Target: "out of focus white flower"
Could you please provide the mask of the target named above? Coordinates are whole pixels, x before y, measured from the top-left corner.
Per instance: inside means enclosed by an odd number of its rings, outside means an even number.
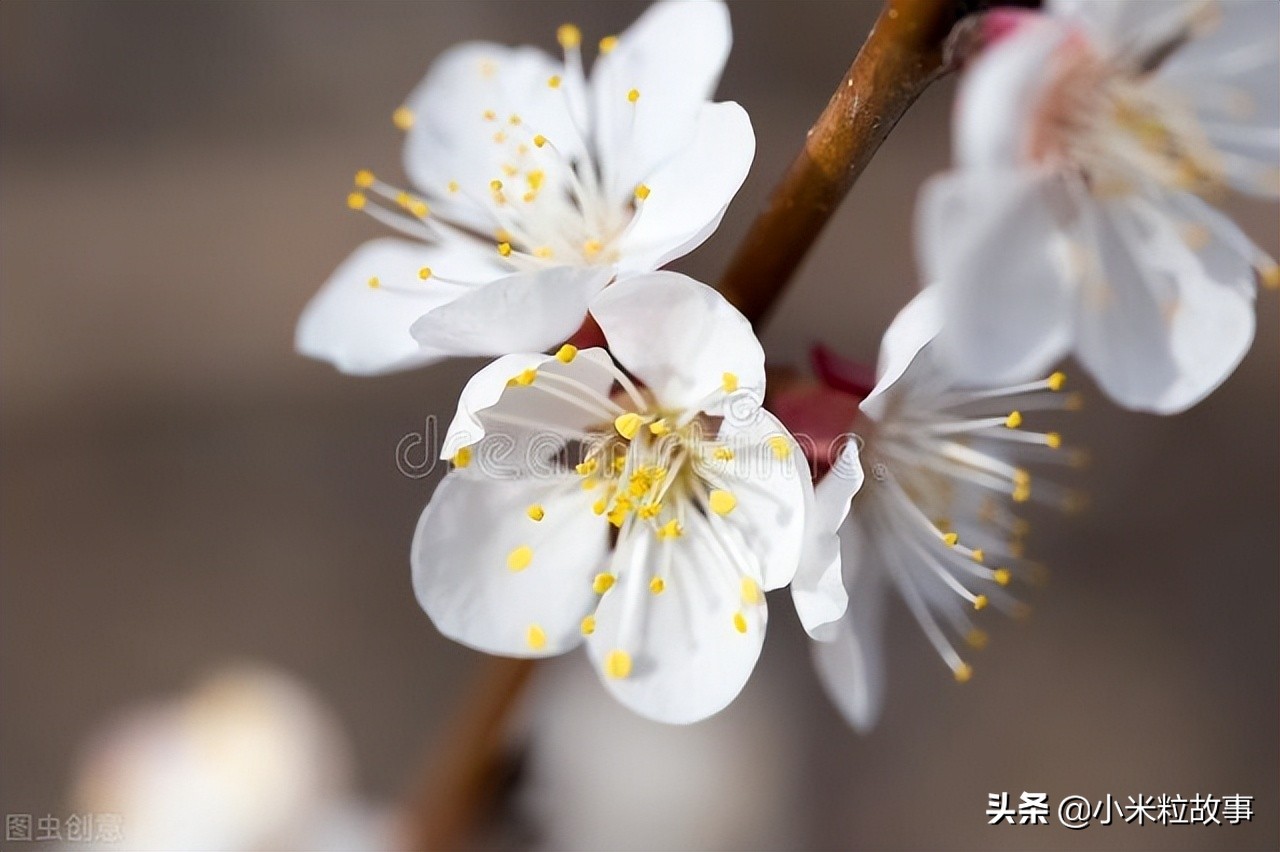
[[[1022,430],[1024,411],[1072,407],[1073,397],[1061,393],[1063,374],[1001,387],[974,389],[958,385],[941,362],[934,340],[941,325],[935,290],[924,291],[898,315],[883,339],[876,386],[859,406],[864,416],[854,428],[865,440],[859,465],[857,442],[850,441],[815,490],[813,531],[818,548],[825,542],[833,560],[836,535],[849,606],[841,620],[817,629],[813,653],[824,684],[848,720],[862,731],[870,728],[878,718],[883,692],[881,633],[886,591],[895,587],[959,682],[968,681],[973,671],[957,651],[952,636],[980,648],[987,640],[969,613],[991,606],[1014,614],[1022,607],[1005,589],[1014,578],[1034,576],[1039,567],[1025,558],[1023,544],[1028,524],[1014,513],[1015,505],[1037,498],[1069,508],[1078,498],[1050,482],[1032,482],[1026,463],[1070,461],[1059,434]]]
[[[955,122],[956,170],[934,179],[923,194],[917,233],[926,277],[940,287],[948,319],[939,344],[962,377],[977,384],[1043,371],[1070,351],[1112,398],[1126,407],[1164,413],[1181,411],[1203,398],[1229,376],[1248,350],[1254,333],[1255,276],[1274,288],[1280,281],[1277,264],[1209,203],[1228,187],[1273,199],[1280,190],[1280,5],[1270,1],[1047,0],[1045,14],[999,11],[985,21],[990,44],[973,63],[961,84]]]
[[[746,112],[734,102],[711,102],[732,39],[727,10],[721,2],[658,2],[621,36],[602,38],[589,79],[584,72],[579,29],[565,24],[557,34],[565,56],[560,61],[532,48],[468,42],[442,55],[394,118],[407,132],[404,160],[414,190],[399,190],[362,170],[347,201],[412,239],[383,238],[364,245],[342,264],[303,313],[297,331],[297,349],[350,373],[371,374],[418,366],[452,355],[490,355],[545,350],[568,339],[584,320],[590,298],[616,278],[655,269],[695,248],[711,235],[745,177],[754,155],[754,135]]]
[[[183,697],[136,709],[93,737],[76,773],[72,799],[78,812],[119,815],[122,843],[102,848],[176,850],[365,849],[391,848],[391,828],[385,819],[350,799],[352,769],[348,745],[335,720],[309,691],[289,677],[263,669],[233,669],[214,676]]]
[[[421,604],[443,634],[480,650],[510,656],[542,657],[562,653],[584,642],[608,689],[624,704],[649,718],[674,723],[693,722],[719,711],[739,693],[759,655],[767,622],[764,592],[790,583],[799,561],[811,484],[803,457],[785,427],[760,407],[765,381],[763,352],[747,321],[715,291],[682,275],[658,271],[617,283],[596,298],[590,308],[613,353],[567,345],[554,355],[507,355],[484,368],[466,385],[441,455],[456,463],[434,494],[419,523],[412,551],[415,589]]]

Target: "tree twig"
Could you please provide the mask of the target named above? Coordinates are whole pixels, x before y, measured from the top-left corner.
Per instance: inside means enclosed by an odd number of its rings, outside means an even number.
[[[828,104],[810,130],[802,148],[736,252],[720,282],[720,291],[757,326],[763,321],[825,225],[892,128],[918,96],[945,71],[944,48],[948,35],[969,4],[952,0],[887,0],[872,30]]]

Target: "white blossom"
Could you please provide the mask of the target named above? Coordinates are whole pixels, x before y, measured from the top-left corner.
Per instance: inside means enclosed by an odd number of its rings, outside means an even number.
[[[1203,398],[1230,375],[1253,342],[1256,277],[1273,287],[1280,282],[1276,264],[1210,203],[1227,187],[1272,199],[1280,192],[1280,101],[1277,61],[1280,6],[1273,2],[1148,2],[1144,0],[1048,0],[1044,14],[999,12],[987,19],[992,42],[974,61],[962,81],[955,117],[955,170],[931,181],[923,195],[917,231],[927,280],[938,281],[948,318],[940,343],[959,373],[976,384],[1044,370],[1071,351],[1111,397],[1126,407],[1163,413],[1181,411]]]
[[[407,132],[403,161],[414,188],[403,191],[362,170],[347,201],[407,236],[367,242],[342,264],[303,313],[295,342],[301,353],[331,362],[346,373],[371,374],[419,366],[453,355],[492,355],[549,349],[569,338],[581,326],[590,299],[612,281],[656,269],[695,248],[713,233],[754,159],[754,135],[747,114],[737,103],[710,101],[732,41],[727,10],[720,2],[663,2],[653,5],[626,33],[601,39],[590,77],[584,71],[581,30],[570,24],[558,29],[562,60],[532,48],[467,42],[442,55],[394,118]]]
[[[620,701],[648,718],[675,723],[695,722],[725,707],[743,687],[761,650],[766,625],[765,591],[786,585],[795,573],[803,547],[806,508],[813,496],[806,463],[786,429],[760,406],[765,384],[763,352],[747,321],[712,289],[676,273],[656,272],[619,282],[597,297],[590,308],[612,351],[565,346],[553,355],[511,353],[477,372],[464,390],[441,454],[456,466],[440,483],[419,523],[412,550],[415,590],[424,609],[445,635],[484,652],[536,658],[566,652],[583,642],[603,682]]]

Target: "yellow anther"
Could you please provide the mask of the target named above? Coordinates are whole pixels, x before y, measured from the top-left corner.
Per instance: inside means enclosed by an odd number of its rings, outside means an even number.
[[[1258,275],[1264,287],[1271,289],[1280,289],[1280,265],[1273,262],[1269,262],[1258,268]]]
[[[661,540],[675,539],[683,535],[683,529],[678,520],[672,519],[657,530],[657,537]]]
[[[512,550],[508,555],[507,560],[507,566],[510,571],[517,572],[526,569],[531,563],[533,556],[533,551],[531,547],[527,545],[521,545]]]
[[[744,604],[753,605],[762,603],[764,599],[761,589],[754,579],[745,576],[740,583],[740,596]]]
[[[511,242],[514,238],[506,229],[499,229],[494,232],[494,239],[499,242]]]
[[[604,670],[607,676],[616,679],[624,679],[630,675],[632,667],[632,660],[628,653],[618,648],[609,652],[604,661]]]
[[[577,347],[571,344],[566,343],[559,348],[554,357],[561,362],[567,364],[572,362],[577,355],[578,351]]]
[[[545,177],[545,172],[540,169],[530,170],[526,175],[526,180],[531,189],[537,190],[542,187]]]
[[[636,434],[643,422],[643,418],[638,414],[630,412],[618,416],[614,421],[615,428],[619,435],[630,441]]]
[[[581,42],[581,31],[576,25],[567,23],[560,26],[557,30],[557,40],[562,47],[566,49],[570,49],[577,48]]]
[[[652,594],[657,595],[661,594],[665,589],[665,581],[660,577],[653,577],[649,584],[649,589]]]
[[[650,196],[651,192],[650,188],[645,184],[642,183],[637,185],[634,191],[634,194],[636,198],[642,201],[646,199]]]
[[[602,595],[611,589],[614,585],[616,581],[616,577],[612,574],[608,573],[599,573],[593,578],[592,587],[594,593]]]
[[[457,193],[460,189],[459,183],[455,180],[448,181],[447,188],[448,192],[453,193]]]
[[[513,177],[520,171],[515,165],[508,163],[501,164],[501,169],[507,177]]]
[[[598,47],[600,54],[607,55],[613,51],[617,47],[619,40],[616,35],[608,35],[599,40]]]
[[[985,551],[980,548],[972,550],[971,557],[976,563],[983,563],[985,560]]]
[[[1023,420],[1022,414],[1016,410],[1010,413],[1006,418],[1004,424],[1008,429],[1016,429],[1022,424]]]
[[[527,516],[532,520],[536,522],[539,522],[543,520],[545,516],[545,509],[539,504],[533,504],[528,507],[526,511]]]
[[[959,538],[957,534],[953,532],[948,532],[943,535],[942,538],[947,547],[955,547],[958,543]]]
[[[393,112],[392,119],[394,125],[402,131],[407,131],[414,125],[415,119],[414,113],[406,106],[401,106]]]
[[[1011,478],[1016,485],[1029,485],[1031,481],[1031,476],[1030,472],[1022,468],[1015,468],[1012,473]]]
[[[993,578],[996,583],[1001,586],[1007,586],[1011,580],[1011,572],[1006,568],[998,568],[993,571]]]
[[[718,460],[723,461],[731,461],[734,457],[734,453],[729,447],[718,447],[713,452],[713,457]]]
[[[497,117],[497,113],[491,109],[486,109],[483,114],[483,118],[487,121],[495,121]]]
[[[739,388],[739,380],[736,374],[729,372],[722,373],[722,390],[726,393],[733,393]]]
[[[1047,384],[1050,390],[1056,392],[1061,390],[1065,384],[1066,380],[1065,373],[1058,371],[1050,375],[1047,380]]]
[[[615,473],[620,473],[625,468],[627,461],[626,454],[617,456],[613,460],[613,469]]]
[[[1060,434],[1056,432],[1050,432],[1045,435],[1046,445],[1052,449],[1057,449],[1061,447],[1062,443],[1062,438]]]
[[[411,203],[409,207],[410,212],[416,217],[421,219],[429,216],[430,210],[427,204],[419,199],[414,199]]]
[[[670,433],[670,427],[665,419],[660,419],[649,424],[649,429],[650,433],[656,436],[661,436]]]
[[[987,646],[989,639],[988,633],[979,628],[973,628],[966,636],[966,641],[970,646],[976,650],[981,650]]]
[[[1031,492],[1030,486],[1025,484],[1016,485],[1011,495],[1013,500],[1019,503],[1027,502],[1030,498]]]
[[[767,439],[767,443],[776,458],[780,460],[786,460],[791,456],[792,452],[791,444],[786,438],[781,435],[774,435]]]
[[[597,515],[602,515],[605,511],[607,507],[607,498],[601,498],[592,504],[592,511]]]
[[[733,616],[733,625],[736,631],[744,635],[748,630],[748,623],[744,613],[738,610]]]
[[[405,209],[408,209],[412,200],[411,196],[404,190],[397,192],[395,199],[397,205]]]
[[[453,465],[458,468],[464,468],[468,466],[472,459],[472,449],[469,447],[463,447],[456,451],[452,459]]]
[[[368,170],[363,169],[356,172],[354,179],[355,185],[361,188],[367,188],[373,185],[376,179],[374,174]]]
[[[418,277],[422,280],[427,280],[431,278],[433,274],[432,268],[428,267],[421,267],[418,272]]]
[[[540,148],[544,147],[547,143],[547,139],[543,134],[538,134],[533,137],[533,142],[536,148]]]
[[[593,634],[596,628],[596,618],[592,615],[588,615],[582,619],[580,628],[581,632],[585,637]]]
[[[372,276],[367,281],[367,286],[371,289],[376,289],[380,288],[381,284],[380,279],[376,276]]]
[[[499,132],[494,133],[492,139],[495,143],[500,144],[505,143],[507,139],[506,133],[502,131],[497,131]]]
[[[519,126],[522,122],[521,117],[517,114],[511,114],[508,118],[508,124],[512,126]]]
[[[952,672],[957,683],[966,683],[971,679],[973,672],[972,667],[966,663],[962,663]]]
[[[593,239],[583,242],[582,251],[586,257],[591,258],[600,253],[604,247],[600,240]]]
[[[366,198],[364,194],[359,192],[352,192],[347,195],[346,202],[347,206],[353,210],[362,210],[366,204]]]
[[[581,484],[582,491],[590,491],[596,488],[600,484],[600,480],[595,477],[586,477]]]
[[[988,605],[989,601],[986,595],[980,594],[975,597],[973,602],[973,606],[975,610],[979,611],[983,609]]]
[[[547,84],[549,88],[556,89],[560,87],[562,80],[559,75],[553,75],[548,78]]]
[[[636,103],[640,97],[640,93],[638,89],[633,88],[628,91],[627,96],[627,100],[631,103]]]
[[[510,242],[501,242],[497,244],[497,252],[503,257],[509,257],[512,252],[512,248]]]
[[[709,504],[712,511],[721,516],[726,515],[733,511],[736,507],[737,501],[736,497],[730,492],[726,490],[717,489],[710,492],[709,499]]]
[[[529,648],[535,651],[541,650],[545,648],[547,642],[547,638],[545,632],[542,627],[536,624],[531,624],[527,630],[526,637],[526,642]]]
[[[511,381],[520,386],[528,386],[533,384],[537,376],[537,368],[527,368],[520,373],[513,377]]]
[[[543,259],[550,259],[553,255],[553,250],[548,246],[541,246],[534,249],[533,254],[537,257]],[[527,201],[533,199],[526,198]]]
[[[642,519],[648,520],[654,518],[662,512],[662,505],[659,501],[658,503],[648,503],[640,506],[637,512],[638,516]]]
[[[598,461],[594,458],[590,458],[576,465],[575,469],[578,474],[583,476],[587,476],[595,472],[598,468]]]
[[[496,179],[491,180],[489,186],[492,191],[497,192],[501,191],[503,188],[503,181]]]

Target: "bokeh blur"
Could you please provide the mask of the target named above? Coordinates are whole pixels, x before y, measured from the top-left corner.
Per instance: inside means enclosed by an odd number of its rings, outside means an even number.
[[[349,741],[359,795],[393,804],[415,785],[483,657],[439,637],[412,597],[407,560],[413,525],[441,472],[414,479],[396,469],[396,443],[451,410],[472,361],[382,379],[350,379],[292,353],[296,315],[337,262],[380,228],[342,204],[357,167],[399,176],[399,136],[389,116],[441,49],[469,38],[554,47],[554,27],[571,19],[592,39],[624,28],[642,3],[465,2],[4,2],[0,11],[0,804],[3,814],[68,815],[90,735],[129,706],[180,694],[226,662],[252,661],[290,672],[321,696]],[[1159,418],[1116,411],[1068,366],[1088,401],[1060,429],[1092,450],[1092,467],[1070,475],[1093,499],[1079,516],[1037,515],[1030,546],[1053,571],[1025,624],[987,618],[992,644],[976,658],[973,682],[958,687],[900,605],[891,613],[888,700],[882,724],[867,737],[849,731],[821,693],[787,597],[778,595],[762,664],[740,699],[715,720],[677,731],[621,716],[578,656],[543,667],[523,723],[529,756],[511,802],[520,826],[492,842],[546,848],[1275,849],[1278,838],[1278,477],[1277,295],[1261,293],[1256,345],[1237,373],[1206,402],[1183,416]],[[898,126],[822,239],[763,335],[775,363],[798,363],[819,338],[854,358],[873,359],[880,334],[916,286],[909,227],[918,184],[947,163],[950,82],[933,87]],[[717,235],[678,267],[712,283],[871,26],[878,3],[734,3],[735,44],[719,94],[748,108],[759,138],[755,168]],[[987,795],[1003,791],[1089,796],[1252,794],[1253,822],[1236,826],[988,827]],[[1280,255],[1276,206],[1233,199],[1227,206],[1265,250]],[[3,848],[76,847],[21,842]]]

